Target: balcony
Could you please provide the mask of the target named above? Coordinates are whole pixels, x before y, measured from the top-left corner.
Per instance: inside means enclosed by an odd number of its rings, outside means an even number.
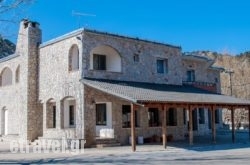
[[[183,85],[191,85],[198,88],[213,92],[217,93],[217,90],[216,83],[204,82],[190,81],[183,81],[183,83],[182,81]]]

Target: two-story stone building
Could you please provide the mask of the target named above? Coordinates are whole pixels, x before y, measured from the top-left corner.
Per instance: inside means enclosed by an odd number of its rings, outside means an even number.
[[[31,140],[39,138],[56,139],[63,137],[70,139],[86,139],[86,146],[96,145],[106,138],[112,139],[121,144],[128,144],[131,135],[133,149],[135,149],[135,137],[143,137],[145,142],[162,141],[166,146],[166,139],[181,140],[188,136],[193,144],[193,134],[198,135],[213,133],[214,141],[216,127],[222,127],[222,114],[219,108],[228,108],[232,110],[239,107],[246,108],[250,107],[250,102],[226,96],[220,94],[220,76],[221,68],[213,66],[214,61],[207,57],[182,54],[180,47],[171,45],[95,31],[87,29],[80,29],[41,44],[42,35],[38,23],[27,20],[23,20],[20,25],[16,50],[15,54],[11,55],[0,60],[0,121],[0,134],[6,139],[16,137]]]

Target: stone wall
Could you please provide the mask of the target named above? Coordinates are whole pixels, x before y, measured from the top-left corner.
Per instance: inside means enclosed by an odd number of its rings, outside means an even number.
[[[221,92],[220,83],[220,71],[216,69],[212,69],[207,61],[202,61],[188,60],[186,59],[182,61],[182,81],[187,81],[187,73],[185,73],[189,70],[194,70],[195,72],[195,81],[199,82],[212,83],[216,84],[215,92],[219,93]]]
[[[111,102],[112,106],[112,127],[114,130],[115,138],[122,144],[128,144],[129,140],[130,133],[130,128],[122,128],[122,105],[130,105],[131,103],[127,101],[113,96],[99,91],[94,89],[90,87],[85,86],[85,116],[84,120],[85,124],[85,130],[84,128],[85,133],[86,145],[87,146],[93,145],[95,143],[96,129],[96,119],[95,102]],[[142,107],[137,110],[139,114],[139,127],[136,128],[136,136],[143,136],[144,138],[149,137],[156,135],[160,137],[162,133],[162,126],[156,127],[148,127],[148,117],[147,108]],[[177,126],[167,126],[167,130],[168,134],[172,134],[175,141],[176,140],[184,139],[185,132],[187,134],[187,126],[183,122],[183,112],[180,107],[177,111]],[[162,112],[160,110],[160,117]]]
[[[42,45],[40,48],[39,65],[40,65],[39,76],[39,98],[43,105],[43,114],[48,114],[50,114],[46,112],[50,110],[46,108],[47,102],[52,99],[55,100],[56,106],[56,128],[47,128],[46,123],[47,119],[46,115],[43,116],[43,137],[50,138],[59,138],[63,137],[80,138],[80,139],[84,136],[83,127],[83,118],[84,114],[83,105],[84,104],[83,97],[83,86],[80,81],[82,72],[82,41],[77,38],[81,38],[81,35],[78,35],[61,40],[55,43]],[[62,115],[63,117],[64,106],[63,102],[69,97],[74,98],[76,102],[76,128],[72,128],[68,129],[63,128],[63,122]],[[77,45],[79,52],[79,70],[69,71],[69,54],[70,50],[73,45]]]
[[[3,110],[7,110],[8,112],[8,134],[14,134],[18,135],[22,133],[22,131],[20,128],[21,123],[26,122],[22,120],[22,114],[23,114],[25,110],[25,106],[22,104],[24,100],[21,94],[21,93],[23,89],[21,84],[23,84],[23,79],[21,76],[19,83],[16,83],[15,79],[16,75],[16,70],[20,64],[20,57],[15,57],[14,59],[8,60],[5,61],[4,59],[0,61],[0,73],[2,72],[5,67],[7,67],[11,69],[12,73],[12,85],[0,87],[0,124],[1,122],[0,129],[0,134],[4,133],[3,132],[4,127],[3,114]],[[24,74],[22,70],[20,70],[20,74]]]
[[[12,58],[7,57],[0,62],[0,69],[7,67],[11,68],[13,75],[13,84],[10,86],[2,87],[0,94],[1,96],[0,107],[4,106],[10,111],[8,120],[8,124],[10,128],[9,134],[19,134],[21,139],[28,140],[33,140],[42,134],[42,115],[41,106],[38,101],[38,67],[39,69],[38,60],[38,46],[41,41],[41,32],[37,23],[26,20],[22,20],[20,24],[19,33],[17,43],[16,51]],[[18,83],[15,84],[16,70],[20,65],[20,79]]]
[[[84,63],[83,66],[84,72],[83,77],[97,78],[130,81],[158,83],[175,84],[179,85],[182,84],[181,59],[181,48],[175,47],[159,44],[152,43],[134,39],[130,39],[125,37],[117,37],[115,36],[96,33],[86,32],[85,30],[84,34],[83,55],[83,59]],[[98,46],[102,46],[103,45],[110,46],[116,50],[120,54],[122,63],[122,72],[112,72],[92,70],[90,68],[90,54],[92,50]],[[156,59],[168,59],[168,73],[161,74],[157,73]],[[134,57],[135,53],[139,55],[139,62],[134,62]]]

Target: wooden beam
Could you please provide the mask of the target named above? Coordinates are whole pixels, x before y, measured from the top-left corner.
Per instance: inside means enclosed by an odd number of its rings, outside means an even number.
[[[234,115],[234,111],[235,111],[234,107],[231,107],[231,115],[232,129],[232,142],[235,143],[235,128]]]
[[[215,143],[216,143],[216,131],[215,116],[215,109],[216,111],[215,106],[211,106],[211,110],[212,114],[211,112],[212,116],[212,142]]]
[[[194,107],[190,106],[189,107],[189,144],[192,145],[193,145],[193,123],[192,108]]]
[[[131,104],[131,141],[132,151],[135,152],[136,150],[136,145],[135,130],[135,109],[134,104]]]
[[[167,132],[166,128],[167,130],[166,123],[166,119],[167,105],[164,105],[163,108],[162,123],[162,136],[163,146],[166,150],[167,144]]]

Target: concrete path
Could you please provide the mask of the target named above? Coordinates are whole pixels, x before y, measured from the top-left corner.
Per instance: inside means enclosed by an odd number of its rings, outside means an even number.
[[[39,154],[32,152],[28,154],[23,153],[12,154],[9,150],[9,144],[7,143],[0,142],[0,164],[22,164],[20,163],[29,164],[88,164],[86,165],[95,164],[120,164],[118,165],[132,164],[184,164],[200,165],[205,164],[225,164],[230,165],[241,164],[239,165],[249,164],[250,160],[250,144],[248,140],[248,133],[241,134],[237,133],[238,141],[233,145],[230,140],[230,135],[218,134],[216,144],[211,143],[211,137],[209,136],[195,138],[196,142],[193,146],[189,146],[185,141],[181,142],[168,143],[168,149],[163,149],[162,145],[143,145],[137,146],[137,151],[133,153],[130,146],[114,147],[99,149],[93,148],[84,150],[84,152],[77,155],[73,155],[69,153],[45,153]],[[33,146],[30,146],[31,151]]]

